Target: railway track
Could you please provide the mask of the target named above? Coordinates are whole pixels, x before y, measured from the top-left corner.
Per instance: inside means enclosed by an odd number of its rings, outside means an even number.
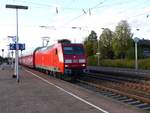
[[[77,84],[87,88],[93,89],[100,94],[105,96],[110,97],[116,100],[123,102],[127,104],[132,105],[144,110],[148,111],[148,113],[150,113],[150,79],[146,79],[143,77],[133,77],[119,76],[99,74],[93,73],[86,73],[86,74],[81,76],[81,78],[77,80]]]

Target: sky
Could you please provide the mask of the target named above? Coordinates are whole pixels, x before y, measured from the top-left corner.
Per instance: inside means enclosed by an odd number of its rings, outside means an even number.
[[[81,43],[89,33],[93,30],[98,34],[98,38],[102,32],[103,28],[108,28],[114,31],[116,26],[120,20],[127,20],[130,26],[131,30],[134,35],[133,37],[137,37],[141,39],[150,39],[150,0],[0,0],[0,57],[2,54],[2,49],[5,49],[5,56],[7,56],[9,52],[8,47],[8,43],[12,43],[12,39],[7,36],[16,36],[16,9],[11,9],[5,8],[6,4],[21,5],[28,6],[28,10],[24,10],[20,9],[18,12],[18,16],[19,24],[18,22],[19,43],[26,43],[26,48],[25,53],[31,51],[37,47],[42,46],[42,37],[49,37],[49,45],[56,43],[58,39],[69,39],[75,43]]]

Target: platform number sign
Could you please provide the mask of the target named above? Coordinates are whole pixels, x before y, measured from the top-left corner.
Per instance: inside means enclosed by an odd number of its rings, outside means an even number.
[[[16,50],[15,44],[12,44],[12,42],[9,46],[10,48],[8,49],[12,50]]]
[[[25,44],[17,43],[19,44],[12,43],[8,46],[11,47],[8,49],[13,50],[22,50],[20,51],[25,50]]]
[[[25,50],[25,44],[19,44],[19,50],[22,50],[20,51]]]

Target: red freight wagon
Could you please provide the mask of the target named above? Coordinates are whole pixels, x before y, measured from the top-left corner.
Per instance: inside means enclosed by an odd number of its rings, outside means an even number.
[[[19,63],[23,65],[31,68],[35,68],[35,52],[42,47],[39,47],[37,48],[32,52],[22,56],[19,58]]]
[[[32,54],[30,55],[23,56],[19,59],[19,63],[20,63],[25,66],[27,66],[33,68],[33,55]]]

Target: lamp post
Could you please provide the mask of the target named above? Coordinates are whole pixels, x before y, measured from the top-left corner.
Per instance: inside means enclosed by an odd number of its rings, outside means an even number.
[[[2,63],[4,62],[4,49],[2,49],[2,56],[3,62]],[[2,71],[4,68],[4,66],[2,65]]]
[[[135,37],[134,39],[135,45],[135,70],[138,70],[138,59],[137,46],[138,41],[139,43],[139,38]]]
[[[97,47],[98,47],[97,52],[98,58],[97,56],[98,62],[98,67],[100,64],[100,52],[99,41],[101,40],[97,39],[98,42],[97,45],[98,43]],[[104,31],[106,29],[104,28],[100,28]]]
[[[12,49],[11,53],[12,57],[12,70],[13,68],[13,53],[14,53]]]
[[[99,67],[100,63],[100,52],[99,43],[99,39],[97,39],[97,47],[98,47],[97,51],[96,55],[97,53],[97,60],[98,60],[97,64]]]
[[[16,78],[17,75],[17,82],[19,82],[18,68],[18,48],[19,50],[18,43],[19,38],[18,35],[18,9],[28,9],[28,6],[14,5],[8,5],[7,3],[6,8],[16,9],[16,38],[15,42],[16,46],[15,55],[15,75],[14,73],[13,78]]]

